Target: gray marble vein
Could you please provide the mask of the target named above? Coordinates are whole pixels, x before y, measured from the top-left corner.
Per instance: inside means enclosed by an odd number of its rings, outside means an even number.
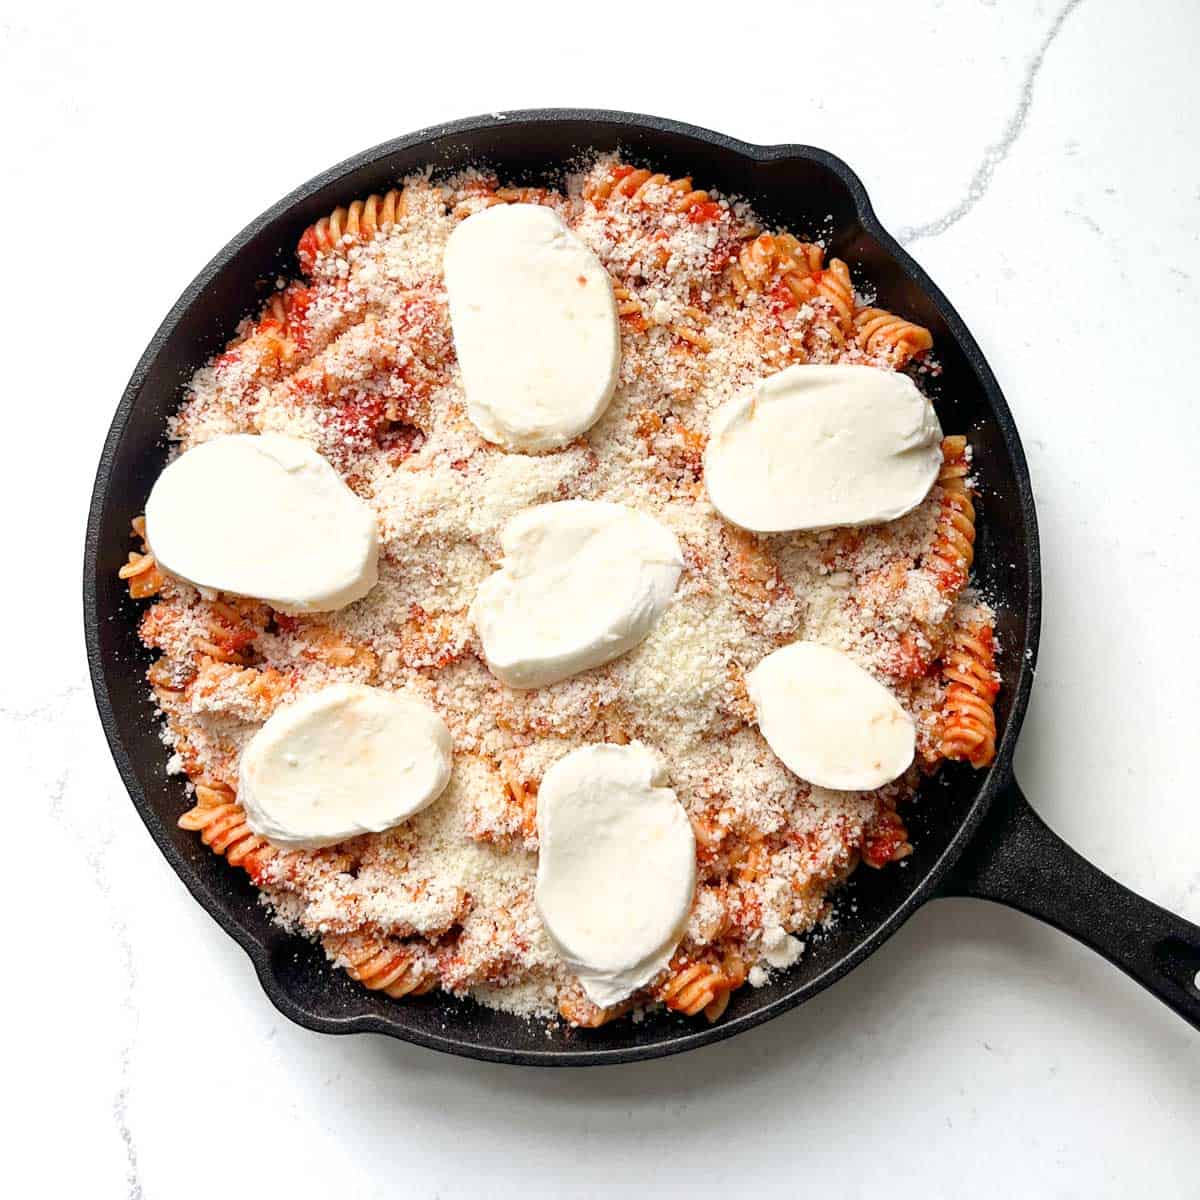
[[[990,187],[996,170],[1005,160],[1024,131],[1032,107],[1036,82],[1043,67],[1048,50],[1058,36],[1068,18],[1081,4],[1083,0],[1068,0],[1053,21],[1034,55],[1026,66],[1016,106],[998,140],[986,147],[982,160],[976,169],[963,196],[945,212],[928,222],[919,225],[903,227],[897,233],[898,240],[905,245],[941,234],[965,217],[986,194]]]
[[[1064,215],[1082,225],[1098,236],[1105,237],[1104,231],[1095,219],[1090,216],[1086,213],[1072,209],[1064,209]]]

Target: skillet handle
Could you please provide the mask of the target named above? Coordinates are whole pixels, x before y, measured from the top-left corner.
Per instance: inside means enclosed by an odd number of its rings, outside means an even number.
[[[1128,890],[1075,852],[1040,819],[1014,780],[995,800],[980,829],[941,885],[938,895],[978,897],[1010,906],[1050,924],[1105,957],[1196,1028],[1200,1030],[1200,927]]]

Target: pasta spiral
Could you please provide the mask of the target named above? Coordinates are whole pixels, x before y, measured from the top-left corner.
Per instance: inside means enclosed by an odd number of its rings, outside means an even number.
[[[130,551],[128,558],[128,562],[120,568],[118,574],[120,579],[128,581],[131,598],[136,600],[149,598],[161,590],[163,579],[154,555],[150,553],[141,553]]]
[[[811,275],[820,271],[824,264],[824,252],[823,247],[815,243],[802,242],[790,234],[783,233],[777,235],[775,240],[780,252],[787,260],[790,272],[797,272],[803,275]]]
[[[235,607],[226,601],[207,601],[200,623],[205,631],[193,638],[193,647],[198,654],[216,661],[246,667],[250,649],[259,632],[245,621]]]
[[[385,231],[404,215],[405,205],[403,189],[391,189],[384,196],[372,195],[363,200],[354,201],[347,207],[338,207],[327,217],[321,218],[303,233],[298,244],[297,255],[302,268],[310,273],[318,257],[323,254],[344,253],[348,243],[370,241],[377,233]]]
[[[401,942],[356,934],[326,935],[321,941],[328,955],[346,970],[350,977],[371,991],[380,991],[394,999],[427,993],[437,985],[437,974],[422,954]]]
[[[806,282],[823,269],[824,251],[819,245],[802,242],[788,234],[775,235],[764,233],[742,245],[729,269],[730,280],[739,299],[744,298],[749,291],[762,291],[769,280],[777,273],[794,301],[800,304],[813,297],[813,290]]]
[[[505,204],[527,204],[559,207],[559,197],[548,189],[540,187],[524,186],[496,187],[493,181],[480,181],[474,186],[460,191],[451,209],[452,218],[460,221],[485,209]]]
[[[762,233],[740,247],[729,269],[729,278],[739,301],[749,293],[767,291],[772,279],[778,279],[772,292],[798,305],[819,301],[827,308],[827,315],[818,313],[817,324],[839,348],[854,339],[863,350],[884,359],[896,369],[933,346],[929,330],[877,307],[857,309],[849,268],[844,261],[834,258],[825,265],[823,248],[819,244],[802,242],[791,235]]]
[[[852,336],[854,329],[854,293],[849,269],[845,261],[832,258],[827,267],[814,274],[802,277],[785,276],[788,288],[799,304],[814,301],[823,302],[826,312],[817,314],[816,324],[836,346],[843,346]]]
[[[943,464],[937,477],[941,493],[940,508],[932,554],[933,571],[942,590],[951,594],[959,592],[967,581],[974,556],[975,526],[975,512],[968,480],[970,465],[966,437],[958,435],[944,438],[942,444]]]
[[[748,291],[758,289],[772,274],[780,262],[781,256],[774,237],[768,233],[763,233],[741,247],[735,262],[730,269],[731,278],[739,297],[744,296]]]
[[[743,963],[731,959],[723,965],[705,961],[690,961],[684,956],[678,956],[672,962],[667,979],[658,987],[656,995],[668,1008],[688,1016],[694,1016],[702,1012],[710,1022],[717,1020],[727,1008],[730,993],[744,982],[746,971]]]
[[[915,356],[930,349],[934,343],[929,330],[880,308],[871,307],[860,310],[853,319],[858,343],[866,353],[884,358],[893,368],[900,368]]]
[[[199,833],[203,842],[216,854],[224,856],[232,866],[243,868],[256,883],[260,882],[266,866],[284,852],[250,829],[246,822],[244,810],[232,798],[232,790],[228,786],[207,782],[196,787],[196,805],[178,819],[177,825],[181,828]]]
[[[143,543],[143,552],[129,551],[128,562],[119,569],[118,576],[121,580],[128,581],[130,595],[133,600],[145,599],[155,595],[161,590],[165,581],[156,559],[146,543],[145,516],[139,516],[132,521],[133,536],[140,538]]]
[[[991,625],[984,624],[957,630],[943,661],[943,677],[947,684],[942,716],[941,749],[947,759],[969,762],[973,767],[980,768],[992,763],[995,753],[996,728],[993,704],[1000,687],[995,670],[995,640]]]
[[[628,199],[634,205],[656,205],[678,213],[690,212],[712,204],[708,191],[693,189],[691,177],[673,179],[664,174],[619,163],[602,175],[589,181],[584,190],[584,198],[598,205],[614,198]]]
[[[229,785],[202,775],[194,784],[195,794],[197,805],[203,807],[213,807],[234,802],[236,798],[235,790]]]

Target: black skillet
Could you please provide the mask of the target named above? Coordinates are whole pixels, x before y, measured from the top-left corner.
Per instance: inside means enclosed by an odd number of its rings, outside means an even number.
[[[973,896],[1008,904],[1054,925],[1106,957],[1200,1029],[1200,928],[1123,888],[1070,849],[1035,815],[1012,776],[1013,751],[1032,685],[1039,634],[1041,595],[1037,524],[1025,456],[1008,406],[976,343],[942,293],[877,221],[860,180],[839,159],[809,146],[755,146],[702,129],[648,116],[591,110],[539,110],[474,118],[430,128],[359,154],[302,186],[244,229],[209,263],[176,303],[139,362],[120,403],[100,460],[88,523],[84,571],[84,621],[91,674],[100,716],[120,773],[150,834],[192,894],[248,953],[268,998],[287,1016],[305,1027],[328,1033],[373,1031],[455,1054],[516,1064],[579,1065],[626,1062],[685,1051],[746,1030],[812,997],[866,958],[922,904],[938,896]],[[800,963],[763,988],[737,991],[724,1018],[711,1028],[664,1013],[637,1024],[627,1020],[593,1031],[554,1029],[438,995],[399,1003],[368,992],[330,968],[317,948],[272,926],[247,879],[174,823],[186,805],[182,780],[168,777],[144,676],[149,657],[135,635],[137,611],[116,575],[129,547],[129,527],[165,461],[165,422],[180,400],[181,384],[230,337],[238,320],[279,274],[294,275],[294,247],[303,228],[341,203],[382,190],[426,163],[441,171],[487,163],[508,179],[556,179],[563,164],[585,151],[618,149],[629,159],[751,200],[766,220],[830,238],[832,250],[877,287],[880,304],[930,327],[944,371],[931,390],[945,430],[970,433],[982,488],[977,564],[979,582],[998,607],[1004,686],[996,707],[1000,735],[996,760],[986,773],[951,764],[929,785],[909,816],[915,852],[903,869],[857,872],[850,885],[855,899],[829,933],[813,939]]]

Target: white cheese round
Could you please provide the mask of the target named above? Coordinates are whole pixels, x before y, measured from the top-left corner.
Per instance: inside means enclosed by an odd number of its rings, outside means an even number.
[[[642,641],[670,603],[682,568],[682,554],[674,534],[657,520],[621,504],[571,499],[537,506],[518,514],[505,528],[500,539],[504,555],[500,568],[480,585],[470,612],[491,671],[512,688],[542,687],[617,658]]]
[[[249,827],[281,847],[320,848],[366,832],[385,831],[426,807],[440,795],[450,779],[453,747],[449,732],[441,717],[419,699],[359,684],[335,684],[278,709],[245,747],[240,762],[238,800],[245,810]]]
[[[262,600],[287,613],[320,612],[342,608],[365,595],[377,583],[377,525],[373,510],[348,489],[331,465],[306,442],[275,434],[239,435],[219,436],[184,453],[162,472],[150,493],[145,512],[147,540],[161,568],[206,592],[224,592]]]
[[[807,782],[833,790],[867,790],[877,788],[900,776],[912,763],[915,750],[915,728],[912,720],[887,689],[843,653],[819,643],[799,641],[771,653],[746,675],[747,691],[756,711],[759,728],[770,747],[788,768]]]
[[[666,780],[665,768],[656,754],[640,743],[625,745],[592,745],[571,752],[548,768],[539,787],[537,819],[540,845],[535,901],[550,939],[594,1003],[604,1008],[617,1003],[650,981],[668,964],[685,926],[692,905],[695,882],[695,842],[689,819]]]
[[[514,451],[541,452],[563,446],[587,430],[605,411],[615,388],[620,356],[619,324],[610,279],[598,258],[549,207],[517,204],[491,207],[466,219],[450,234],[444,254],[444,273],[455,345],[467,399],[469,417],[485,439]]]
[[[936,479],[941,465],[941,429],[931,404],[906,375],[865,366],[793,366],[759,381],[755,386],[721,406],[712,418],[704,465],[706,489],[714,506],[727,520],[754,532],[776,532],[878,524],[896,519],[920,505]]]

